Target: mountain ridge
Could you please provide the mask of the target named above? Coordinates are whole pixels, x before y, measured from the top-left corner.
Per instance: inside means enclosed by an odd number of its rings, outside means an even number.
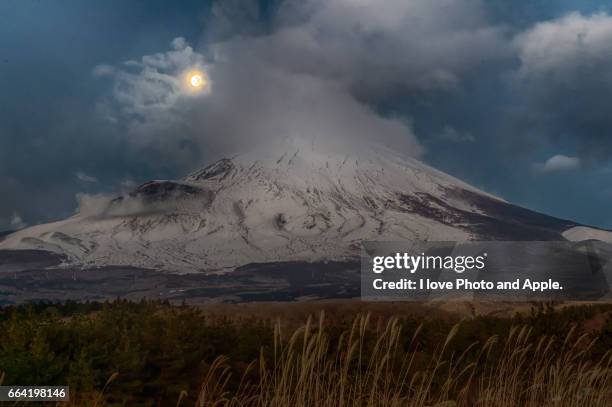
[[[178,180],[157,180],[144,183],[129,193],[109,200],[99,211],[80,213],[63,221],[31,227],[7,236],[0,244],[0,249],[44,250],[65,255],[67,264],[94,267],[125,265],[179,272],[230,270],[251,263],[291,261],[344,261],[358,259],[361,242],[365,240],[566,240],[567,231],[582,225],[535,212],[509,203],[410,157],[401,157],[385,149],[372,149],[357,153],[320,152],[302,145],[290,148],[263,150],[221,159]]]

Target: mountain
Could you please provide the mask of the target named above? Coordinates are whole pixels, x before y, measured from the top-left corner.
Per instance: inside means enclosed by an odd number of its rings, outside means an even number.
[[[66,262],[83,267],[129,266],[179,272],[230,270],[246,264],[294,261],[318,262],[355,260],[359,257],[360,243],[365,240],[543,240],[588,239],[591,232],[598,234],[598,239],[607,240],[611,234],[545,215],[511,204],[430,167],[415,159],[402,157],[382,147],[368,147],[352,153],[320,152],[309,146],[294,144],[222,159],[179,180],[157,180],[145,183],[128,194],[105,201],[95,209],[83,207],[79,214],[63,221],[31,227],[7,236],[0,244],[0,250],[44,250],[65,256]]]
[[[15,232],[13,231],[0,231],[0,240],[4,239],[4,237],[9,235]]]

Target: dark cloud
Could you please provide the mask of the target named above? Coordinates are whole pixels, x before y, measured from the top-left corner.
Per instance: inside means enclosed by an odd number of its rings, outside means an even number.
[[[612,16],[605,13],[587,15],[572,13],[554,20],[538,23],[517,36],[514,41],[521,63],[514,77],[515,92],[519,95],[521,128],[526,129],[527,134],[544,137],[547,142],[564,143],[574,147],[577,153],[587,159],[606,160],[612,156],[612,117],[609,106],[612,94]]]
[[[163,151],[184,164],[201,161],[203,156],[224,154],[290,137],[312,138],[345,149],[357,142],[375,139],[409,155],[420,156],[423,149],[412,129],[410,115],[383,114],[375,106],[391,91],[406,95],[425,92],[451,92],[462,85],[463,76],[485,63],[507,57],[509,47],[502,28],[488,24],[480,3],[472,1],[389,1],[382,3],[348,0],[320,1],[286,1],[276,11],[268,30],[246,30],[244,26],[257,19],[261,9],[254,7],[237,7],[235,2],[219,2],[212,9],[220,31],[227,31],[231,21],[239,31],[219,42],[209,43],[198,53],[181,38],[175,39],[171,50],[112,67],[101,65],[94,69],[94,75],[109,75],[115,80],[112,95],[106,102],[107,117],[125,127],[128,136],[133,143]],[[207,71],[211,81],[210,94],[194,96],[186,93],[181,75],[192,67],[198,67]],[[466,132],[461,138],[472,141],[473,137]],[[189,146],[189,157],[185,157],[185,145]]]
[[[469,132],[461,132],[453,127],[445,125],[440,133],[438,133],[434,136],[439,140],[444,142],[463,143],[474,143],[476,140],[474,136]]]
[[[468,0],[452,1],[448,0],[432,2],[427,0],[374,2],[357,0],[309,0],[285,2],[278,12],[277,29],[269,35],[223,45],[235,48],[234,53],[253,53],[270,65],[292,72],[305,73],[341,82],[359,94],[382,97],[393,89],[418,90],[452,89],[460,85],[464,76],[484,63],[503,57],[509,51],[504,39],[504,29],[488,22],[480,2]]]

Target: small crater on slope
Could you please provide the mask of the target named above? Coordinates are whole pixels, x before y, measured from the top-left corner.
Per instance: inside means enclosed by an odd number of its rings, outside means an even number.
[[[276,227],[280,230],[284,229],[285,225],[287,224],[287,220],[284,214],[282,213],[278,213],[274,218],[274,222]]]

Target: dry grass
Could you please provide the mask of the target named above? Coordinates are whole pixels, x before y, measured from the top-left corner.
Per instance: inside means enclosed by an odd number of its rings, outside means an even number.
[[[274,324],[274,343],[272,349],[262,349],[259,358],[246,367],[236,368],[235,362],[221,355],[209,366],[197,395],[196,407],[252,406],[257,407],[286,407],[319,406],[323,407],[426,406],[448,407],[469,406],[503,407],[508,406],[612,406],[612,351],[608,351],[600,360],[593,360],[593,348],[597,340],[586,331],[573,328],[562,338],[551,336],[536,337],[528,326],[515,327],[502,337],[494,336],[467,346],[456,346],[461,324],[454,325],[435,350],[426,352],[422,343],[432,340],[419,327],[409,332],[403,331],[399,318],[379,314],[375,318],[368,313],[355,317],[345,332],[337,333],[335,323],[342,313],[327,319],[322,311],[317,321],[307,316],[307,322],[296,328],[295,316],[290,322],[291,329],[284,331],[279,321]],[[95,407],[110,406],[105,395],[108,386],[112,386],[118,374],[113,374],[101,391],[85,394],[73,394],[71,403],[58,403],[57,406],[78,406]],[[194,404],[184,391],[176,401],[176,407]],[[0,371],[0,385],[4,377]]]
[[[564,339],[545,337],[535,340],[529,328],[515,328],[504,338],[491,337],[484,344],[474,343],[459,354],[446,351],[457,332],[458,326],[452,328],[443,344],[426,361],[418,348],[419,330],[411,334],[409,346],[402,343],[403,334],[397,319],[392,318],[383,326],[372,329],[369,315],[357,317],[350,329],[342,334],[337,344],[329,343],[323,313],[318,321],[315,325],[310,319],[287,340],[283,340],[280,324],[276,324],[274,353],[272,357],[265,357],[263,352],[258,360],[250,365],[237,388],[229,390],[232,374],[227,359],[220,357],[212,364],[200,390],[196,406],[330,406],[601,406],[609,406],[612,402],[612,357],[610,353],[596,363],[590,362],[586,356],[593,345],[584,335],[578,335],[572,329]]]

